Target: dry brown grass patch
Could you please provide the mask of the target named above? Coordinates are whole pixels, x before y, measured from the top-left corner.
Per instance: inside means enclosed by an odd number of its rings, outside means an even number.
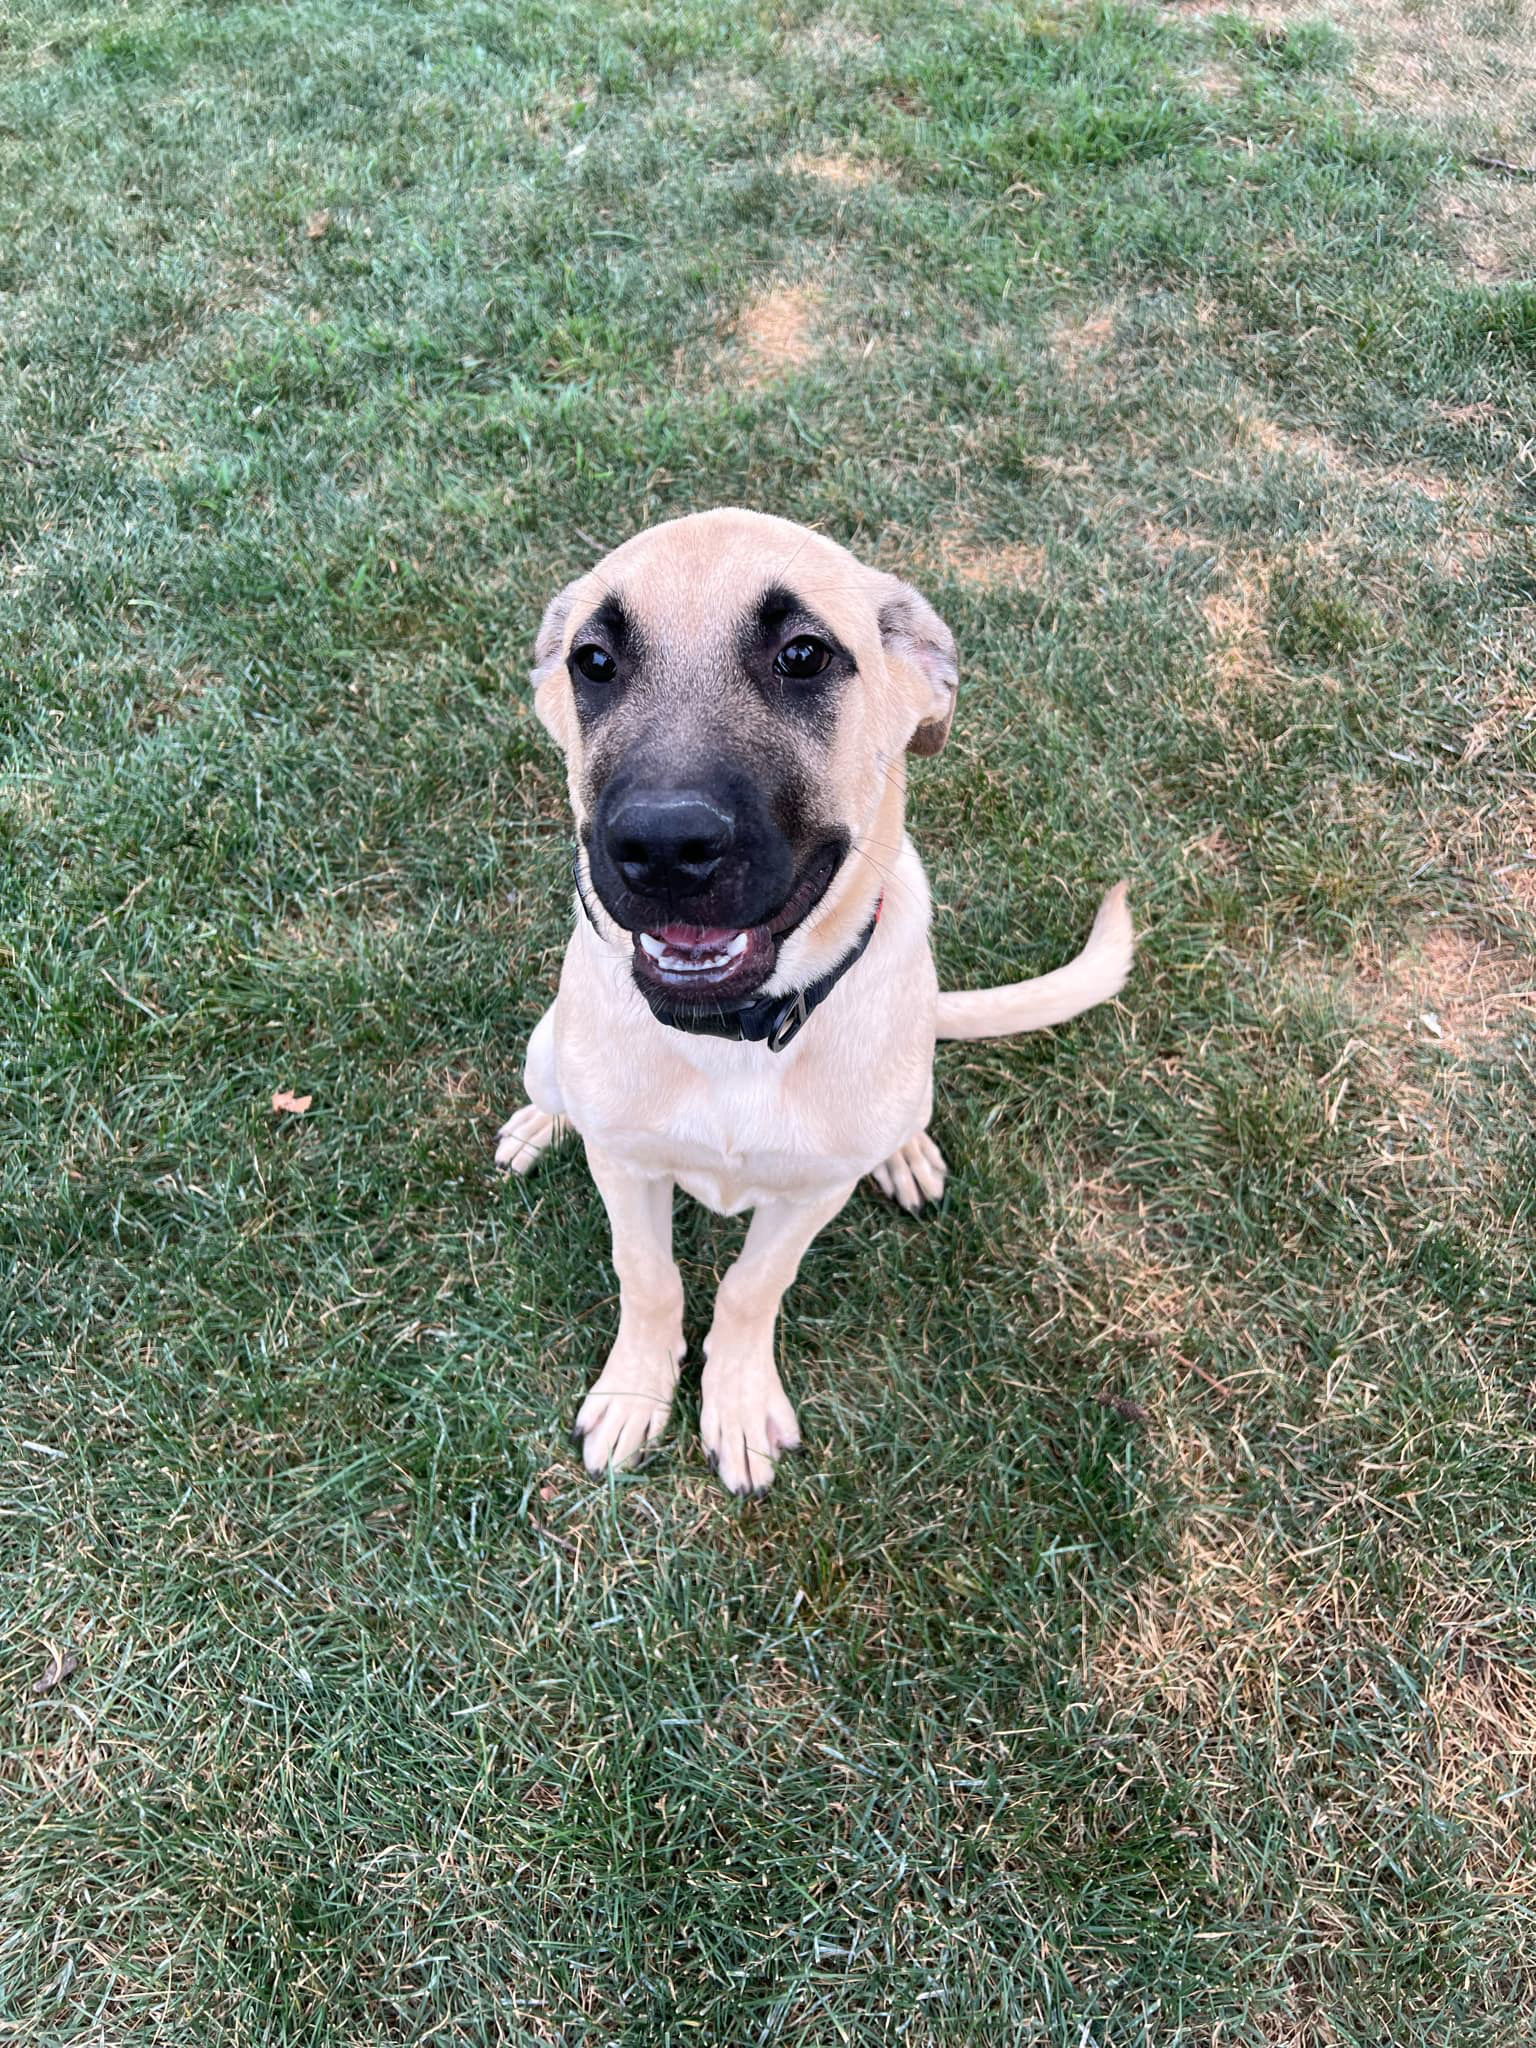
[[[1192,83],[1209,97],[1224,100],[1238,98],[1244,89],[1245,81],[1240,71],[1235,66],[1211,60],[1199,66],[1190,74]]]
[[[1528,627],[1516,623],[1507,642],[1495,651],[1491,661],[1461,678],[1475,690],[1480,712],[1467,735],[1460,758],[1464,766],[1505,748],[1518,734],[1536,724],[1536,680],[1528,654]],[[1504,808],[1502,823],[1507,827],[1506,846],[1529,850],[1536,846],[1536,800],[1521,795]]]
[[[1116,314],[1113,308],[1104,308],[1082,319],[1057,323],[1051,334],[1051,348],[1068,372],[1075,375],[1090,365],[1100,365],[1110,350],[1115,334]]]
[[[1521,1020],[1536,1017],[1536,962],[1509,946],[1500,946],[1448,926],[1439,926],[1398,955],[1363,959],[1353,980],[1355,998],[1403,1040],[1438,1044],[1457,1059],[1472,1056],[1505,1036]]]
[[[332,963],[353,957],[398,938],[402,921],[396,913],[382,909],[367,915],[326,905],[287,917],[273,929],[270,942],[273,951],[281,955],[320,962]]]
[[[1072,1263],[1085,1262],[1100,1274],[1114,1309],[1091,1340],[1094,1345],[1136,1341],[1157,1343],[1175,1338],[1185,1329],[1194,1312],[1190,1277],[1153,1243],[1144,1200],[1106,1174],[1079,1182],[1070,1197],[1075,1223],[1071,1244]],[[1060,1234],[1050,1247],[1053,1256],[1063,1248]]]
[[[1086,1661],[1085,1681],[1116,1721],[1158,1725],[1157,1767],[1178,1772],[1196,1769],[1214,1794],[1241,1807],[1254,1758],[1285,1756],[1293,1763],[1328,1754],[1339,1697],[1377,1698],[1382,1660],[1398,1665],[1415,1639],[1426,1671],[1422,1693],[1403,1704],[1401,1737],[1380,1760],[1374,1798],[1406,1815],[1425,1803],[1468,1829],[1470,1880],[1498,1890],[1536,1891],[1536,1864],[1526,1847],[1536,1792],[1536,1672],[1515,1648],[1514,1617],[1481,1614],[1467,1593],[1410,1577],[1401,1613],[1383,1613],[1368,1587],[1356,1587],[1316,1556],[1287,1551],[1271,1530],[1216,1509],[1193,1511],[1168,1571],[1144,1582],[1112,1619]],[[1331,1817],[1342,1833],[1354,1817],[1342,1810]]]
[[[1330,472],[1369,489],[1410,489],[1438,503],[1450,496],[1456,487],[1443,473],[1418,465],[1376,463],[1358,450],[1346,446],[1324,432],[1308,427],[1295,427],[1274,420],[1259,412],[1252,412],[1239,422],[1238,438],[1264,451],[1305,459]]]
[[[792,38],[793,45],[799,52],[820,62],[839,63],[873,56],[880,46],[878,37],[861,27],[829,17],[823,17],[796,33]]]
[[[1268,630],[1269,594],[1274,568],[1273,560],[1251,552],[1230,559],[1224,585],[1206,596],[1199,609],[1212,642],[1211,673],[1218,690],[1227,690],[1271,676],[1276,666]]]
[[[1441,532],[1430,552],[1430,558],[1442,575],[1461,582],[1471,578],[1496,550],[1499,543],[1498,514],[1487,493],[1477,493],[1448,507],[1442,518]]]
[[[1267,974],[1271,1000],[1285,1008],[1287,983],[1297,1004],[1329,1006],[1344,1023],[1346,1041],[1334,1069],[1322,1079],[1330,1123],[1341,1114],[1372,1135],[1376,1174],[1421,1195],[1432,1186],[1443,1200],[1457,1200],[1479,1182],[1486,1168],[1477,1149],[1467,1143],[1466,1107],[1487,1084],[1474,1063],[1498,1052],[1507,1035],[1536,1016],[1536,971],[1529,956],[1509,945],[1494,945],[1448,926],[1435,927],[1394,952],[1365,948],[1345,966],[1295,956]]]
[[[884,165],[835,153],[814,156],[801,154],[789,159],[788,170],[841,189],[863,189],[887,173]]]
[[[968,537],[951,535],[942,539],[939,550],[945,568],[959,580],[980,586],[1019,585],[1039,583],[1047,573],[1048,557],[1044,546],[1022,542],[987,544]]]
[[[1088,1659],[1087,1684],[1116,1713],[1138,1718],[1147,1713],[1195,1724],[1193,1733],[1224,1727],[1236,1738],[1279,1732],[1283,1725],[1280,1677],[1302,1683],[1337,1653],[1340,1631],[1355,1623],[1339,1582],[1313,1574],[1303,1581],[1293,1577],[1273,1535],[1246,1520],[1204,1506],[1193,1513],[1178,1540],[1170,1571],[1142,1582]]]
[[[1510,894],[1527,910],[1536,913],[1536,858],[1532,864],[1507,871],[1505,881]]]
[[[133,723],[135,730],[148,730],[173,717],[184,715],[211,689],[222,680],[216,672],[202,664],[192,663],[158,675],[155,686],[147,692],[135,709]]]
[[[1428,1775],[1430,1798],[1436,1809],[1461,1821],[1473,1838],[1467,1877],[1491,1889],[1529,1894],[1536,1890],[1536,1864],[1521,1839],[1536,1811],[1536,1672],[1512,1660],[1505,1648],[1473,1625],[1453,1629],[1424,1699],[1430,1755]]]
[[[1199,529],[1176,525],[1149,516],[1140,523],[1139,536],[1148,555],[1159,567],[1167,568],[1181,555],[1214,550],[1215,543],[1209,534]]]
[[[1536,10],[1525,0],[1504,8],[1458,0],[1326,0],[1247,0],[1233,9],[1201,0],[1184,18],[1233,12],[1263,28],[1282,29],[1323,16],[1350,39],[1356,53],[1350,81],[1365,99],[1395,113],[1432,124],[1463,143],[1501,154],[1528,136],[1536,103]]]
[[[1186,859],[1191,859],[1215,873],[1226,875],[1237,871],[1240,860],[1239,852],[1221,826],[1217,825],[1187,843],[1183,849]]]
[[[1522,181],[1498,182],[1496,173],[1479,180],[1467,179],[1444,195],[1439,210],[1451,233],[1452,244],[1460,264],[1475,280],[1489,285],[1536,274],[1536,184]]]
[[[1428,553],[1440,572],[1459,581],[1469,577],[1495,551],[1508,507],[1508,494],[1493,482],[1457,478],[1421,462],[1382,462],[1315,429],[1290,426],[1252,410],[1237,421],[1234,445],[1309,463],[1350,492],[1379,497],[1415,496],[1436,507],[1440,530]],[[1468,424],[1490,416],[1493,410],[1473,407],[1442,414],[1456,424]],[[1338,535],[1348,531],[1347,510],[1329,501],[1329,534]]]
[[[789,374],[811,360],[817,351],[813,327],[825,297],[819,290],[806,286],[780,286],[767,291],[744,307],[734,331],[741,359],[743,382],[752,389]]]

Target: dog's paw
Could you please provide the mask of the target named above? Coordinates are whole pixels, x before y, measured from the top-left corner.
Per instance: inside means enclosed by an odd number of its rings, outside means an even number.
[[[703,1375],[700,1427],[701,1440],[712,1466],[727,1489],[736,1496],[760,1495],[772,1485],[780,1458],[801,1448],[798,1420],[772,1366],[734,1370],[710,1364]]]
[[[597,1478],[610,1468],[621,1470],[636,1463],[648,1445],[662,1434],[669,1418],[678,1370],[669,1360],[646,1362],[616,1351],[584,1400],[572,1430],[573,1440],[579,1445],[587,1472]]]
[[[563,1137],[568,1127],[567,1119],[548,1113],[530,1104],[520,1109],[499,1131],[495,1159],[496,1166],[521,1174],[529,1172],[546,1149]]]
[[[946,1161],[926,1131],[920,1131],[901,1146],[871,1176],[881,1191],[909,1213],[918,1213],[925,1201],[935,1203],[943,1196],[947,1175]]]

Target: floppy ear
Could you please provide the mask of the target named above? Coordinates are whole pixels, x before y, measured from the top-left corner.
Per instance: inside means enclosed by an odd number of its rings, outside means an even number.
[[[559,664],[565,632],[573,608],[576,592],[582,579],[578,578],[564,587],[551,601],[545,611],[536,637],[534,649],[534,664],[529,678],[536,690]]]
[[[578,578],[560,591],[546,609],[535,640],[534,665],[529,675],[534,689],[535,707],[541,723],[564,751],[569,752],[573,737],[569,713],[570,699],[568,690],[546,689],[542,686],[563,672],[562,652],[566,631],[582,579]]]
[[[958,681],[956,651],[952,633],[924,597],[911,586],[892,579],[889,591],[879,611],[879,627],[887,659],[905,666],[919,678],[927,703],[907,743],[907,751],[921,756],[939,753],[947,739],[953,715]]]

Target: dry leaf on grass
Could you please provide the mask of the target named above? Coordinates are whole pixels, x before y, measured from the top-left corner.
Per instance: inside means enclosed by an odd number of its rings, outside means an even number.
[[[42,1696],[67,1680],[79,1667],[79,1658],[74,1652],[53,1647],[50,1651],[41,1674],[32,1684],[31,1690],[34,1695]]]
[[[1143,1404],[1129,1397],[1101,1390],[1092,1397],[1101,1406],[1111,1411],[1122,1421],[1144,1423],[1152,1419],[1150,1410]]]
[[[309,239],[318,240],[325,236],[331,224],[331,215],[329,210],[322,209],[311,213],[306,219],[306,232]]]
[[[313,1099],[312,1095],[299,1095],[290,1090],[279,1090],[272,1095],[271,1102],[273,1111],[301,1116],[310,1109]]]

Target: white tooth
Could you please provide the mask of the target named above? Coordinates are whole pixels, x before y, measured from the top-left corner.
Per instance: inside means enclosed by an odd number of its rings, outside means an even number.
[[[747,948],[749,935],[746,931],[742,931],[729,941],[723,950],[722,958],[728,960],[739,956]]]
[[[666,957],[668,949],[663,941],[649,933],[643,931],[640,935],[640,942],[645,951],[654,959],[660,960]]]

